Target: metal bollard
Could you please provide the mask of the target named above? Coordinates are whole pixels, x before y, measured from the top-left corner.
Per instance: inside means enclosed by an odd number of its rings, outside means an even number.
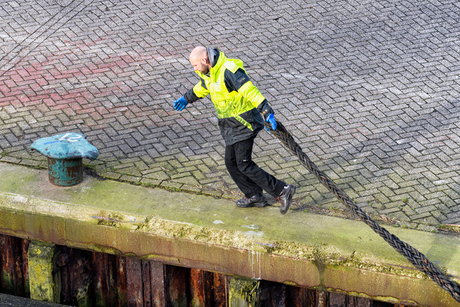
[[[49,181],[53,184],[59,186],[70,186],[75,185],[83,181],[83,164],[82,159],[87,158],[91,160],[95,160],[99,154],[98,150],[86,140],[86,135],[75,133],[67,133],[39,139],[33,142],[31,149],[39,151],[39,152],[48,157],[48,167]]]

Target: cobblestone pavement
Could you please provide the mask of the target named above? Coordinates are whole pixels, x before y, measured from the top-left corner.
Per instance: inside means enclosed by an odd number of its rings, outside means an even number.
[[[249,75],[274,108],[278,120],[284,123],[310,158],[365,210],[376,217],[405,227],[433,230],[440,224],[460,224],[460,174],[460,126],[456,117],[460,111],[460,4],[453,0],[355,0],[267,1],[91,0],[0,0],[0,161],[46,168],[46,158],[30,150],[31,143],[38,138],[66,132],[82,132],[101,153],[96,161],[85,163],[103,177],[236,199],[241,196],[226,171],[223,159],[224,147],[210,100],[206,98],[178,113],[172,107],[172,102],[198,81],[188,61],[189,52],[196,45],[217,46],[229,56],[243,59]],[[254,159],[259,165],[279,178],[298,186],[295,208],[299,211],[312,210],[341,215],[342,205],[272,136],[263,130],[256,141]]]

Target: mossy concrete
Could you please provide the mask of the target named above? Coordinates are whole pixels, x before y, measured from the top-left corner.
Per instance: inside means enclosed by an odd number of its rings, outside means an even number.
[[[57,187],[49,184],[47,172],[8,164],[0,164],[0,233],[109,253],[131,255],[148,259],[156,259],[167,263],[230,274],[352,294],[402,304],[417,304],[423,306],[460,306],[450,295],[416,269],[362,222],[296,211],[281,215],[278,207],[255,208],[243,209],[236,207],[233,201],[200,195],[149,188],[108,180],[102,181],[86,176],[81,184],[71,187]],[[423,253],[454,280],[458,282],[460,274],[460,262],[459,239],[458,235],[448,235],[384,226],[391,232]]]

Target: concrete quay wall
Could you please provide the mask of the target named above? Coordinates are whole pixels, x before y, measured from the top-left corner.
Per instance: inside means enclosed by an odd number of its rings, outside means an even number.
[[[459,306],[457,302],[446,292],[413,267],[364,224],[358,221],[292,211],[282,217],[277,207],[242,209],[236,207],[232,201],[205,196],[143,187],[109,180],[102,181],[86,176],[82,183],[72,187],[57,187],[49,184],[46,171],[7,164],[0,164],[2,179],[0,186],[0,233],[8,235],[88,250],[160,261],[168,264],[251,278],[271,281],[315,289],[341,292],[394,303],[424,306]],[[458,250],[458,236],[387,227],[393,233],[419,250],[455,280],[459,280],[460,254]]]

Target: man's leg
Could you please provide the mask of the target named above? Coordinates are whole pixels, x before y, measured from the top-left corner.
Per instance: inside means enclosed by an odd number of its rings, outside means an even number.
[[[259,167],[252,159],[252,154],[254,138],[233,144],[236,162],[239,172],[243,174],[253,182],[256,182],[258,186],[280,201],[281,205],[280,213],[284,214],[287,212],[292,201],[292,198],[295,192],[296,188],[294,185],[287,184],[280,180],[276,179],[273,175],[269,174]]]
[[[241,191],[242,191],[246,198],[250,198],[255,195],[262,195],[262,188],[256,184],[256,183],[243,173],[239,169],[237,163],[237,158],[235,153],[235,149],[238,143],[237,144],[231,145],[226,146],[225,153],[225,161],[227,169],[231,177]]]
[[[258,166],[252,159],[252,154],[254,141],[254,137],[237,143],[233,145],[234,147],[236,163],[239,172],[253,182],[257,183],[258,187],[266,191],[266,192],[276,198],[281,192],[286,184],[284,182],[277,179],[273,176],[269,174]]]

